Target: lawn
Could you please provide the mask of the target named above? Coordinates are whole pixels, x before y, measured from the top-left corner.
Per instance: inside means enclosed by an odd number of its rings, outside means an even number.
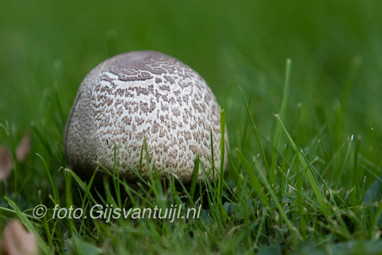
[[[304,1],[261,0],[217,1],[45,1],[3,1],[0,5],[0,146],[5,146],[13,156],[13,170],[5,180],[0,180],[0,234],[12,219],[19,219],[29,232],[33,234],[41,254],[163,254],[378,254],[382,254],[382,202],[382,28],[382,2],[374,0]],[[79,85],[87,73],[100,62],[117,54],[134,50],[155,50],[174,56],[193,68],[207,81],[224,112],[229,137],[228,166],[226,174],[214,182],[203,181],[197,185],[179,185],[171,175],[165,183],[154,176],[132,187],[116,176],[116,169],[109,169],[111,182],[79,178],[66,162],[63,147],[63,134],[65,123]],[[56,217],[58,208],[89,210],[98,205],[129,209],[158,208],[179,208],[182,214],[192,207],[200,211],[198,219],[123,219]],[[25,134],[30,134],[30,148],[25,151],[25,159],[17,159],[17,149]],[[33,208],[41,204],[48,208],[47,216],[40,218],[33,217]]]

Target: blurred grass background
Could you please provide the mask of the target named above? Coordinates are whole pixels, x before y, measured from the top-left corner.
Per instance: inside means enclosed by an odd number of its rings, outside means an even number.
[[[248,117],[238,88],[242,87],[251,104],[251,109],[263,137],[267,139],[275,122],[273,115],[280,107],[286,57],[293,60],[292,79],[292,89],[286,123],[302,146],[321,130],[326,128],[329,151],[335,151],[351,133],[363,138],[365,150],[376,150],[374,135],[369,131],[372,127],[376,133],[377,141],[381,142],[382,76],[382,19],[378,11],[382,9],[381,1],[322,1],[318,2],[294,1],[166,1],[116,1],[112,2],[96,1],[1,1],[0,10],[0,123],[8,122],[17,142],[32,123],[42,129],[46,139],[57,139],[57,151],[62,150],[62,129],[78,87],[87,72],[100,62],[113,55],[127,51],[147,49],[157,50],[173,56],[188,64],[202,75],[215,93],[221,106],[226,109],[228,130],[232,147],[238,147],[248,154],[258,154],[253,135],[246,132]],[[39,142],[34,142],[35,150],[46,156]],[[0,132],[0,142],[7,143],[4,132]],[[379,162],[374,153],[370,153],[370,160]],[[52,123],[56,123],[57,128],[51,127]]]
[[[252,143],[244,140],[247,117],[238,87],[242,87],[246,95],[250,98],[257,125],[265,138],[270,133],[275,122],[272,114],[277,112],[281,101],[284,71],[286,58],[291,58],[293,62],[291,95],[286,122],[298,135],[297,139],[303,143],[323,128],[328,129],[328,141],[335,150],[349,134],[361,135],[367,141],[362,145],[370,146],[370,128],[374,128],[380,138],[382,123],[381,113],[382,79],[382,19],[379,12],[382,8],[381,1],[321,1],[317,2],[276,0],[270,1],[129,1],[38,1],[1,1],[0,10],[0,123],[7,121],[14,130],[17,141],[31,124],[40,125],[47,135],[52,129],[47,118],[55,118],[58,126],[63,126],[78,87],[87,72],[104,59],[119,53],[135,50],[149,49],[161,51],[178,58],[199,72],[207,81],[216,95],[221,106],[226,109],[231,145],[242,148],[248,147],[246,151],[253,154]],[[58,139],[58,151],[62,139],[57,131],[46,139]],[[0,132],[1,143],[5,140],[5,132]],[[56,117],[59,111],[61,118]]]

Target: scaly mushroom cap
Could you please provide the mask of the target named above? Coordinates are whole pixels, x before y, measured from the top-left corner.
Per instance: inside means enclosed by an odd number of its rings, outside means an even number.
[[[136,176],[129,167],[139,172],[140,166],[141,149],[145,138],[150,159],[164,179],[170,170],[184,182],[189,182],[192,177],[196,156],[200,155],[200,160],[208,170],[211,166],[211,130],[213,136],[214,162],[215,166],[220,166],[220,109],[214,95],[204,80],[192,69],[178,60],[167,55],[153,51],[135,51],[128,53],[117,55],[101,63],[89,73],[81,84],[66,124],[64,139],[64,145],[68,163],[78,174],[89,175],[96,169],[98,162],[108,169],[113,170],[115,147],[119,149],[120,174],[128,181],[136,181]],[[142,177],[148,177],[144,154]],[[203,175],[199,170],[199,181]],[[226,132],[224,141],[228,141]]]

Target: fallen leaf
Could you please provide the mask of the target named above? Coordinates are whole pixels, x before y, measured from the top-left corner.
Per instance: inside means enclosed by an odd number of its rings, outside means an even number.
[[[15,255],[37,255],[38,253],[37,241],[35,236],[27,231],[20,221],[14,219],[9,222],[5,228],[2,235],[0,239],[0,254]]]
[[[0,181],[4,180],[10,173],[12,171],[13,165],[13,159],[11,154],[7,148],[8,147],[2,146],[0,148]]]
[[[24,162],[27,155],[30,151],[30,132],[25,132],[23,137],[16,149],[16,156],[18,161],[20,162]]]

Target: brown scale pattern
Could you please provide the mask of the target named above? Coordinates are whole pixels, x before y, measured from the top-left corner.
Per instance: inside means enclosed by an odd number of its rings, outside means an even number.
[[[178,60],[162,53],[151,51],[138,51],[119,55],[105,61],[93,69],[85,78],[80,87],[66,125],[64,137],[65,149],[68,162],[75,171],[91,174],[96,167],[98,162],[109,169],[113,169],[114,149],[116,145],[119,149],[121,166],[120,170],[127,180],[134,181],[136,176],[129,170],[128,165],[138,172],[139,166],[141,149],[145,137],[147,143],[151,161],[161,173],[162,177],[168,176],[166,171],[170,171],[177,175],[181,181],[187,182],[191,180],[196,155],[200,155],[201,160],[208,169],[211,165],[211,152],[210,131],[213,135],[214,159],[216,166],[220,164],[220,109],[215,97],[203,79],[192,69]],[[143,160],[143,175],[147,176],[146,164]],[[227,132],[224,139],[227,141]],[[199,180],[202,172],[199,171]]]

